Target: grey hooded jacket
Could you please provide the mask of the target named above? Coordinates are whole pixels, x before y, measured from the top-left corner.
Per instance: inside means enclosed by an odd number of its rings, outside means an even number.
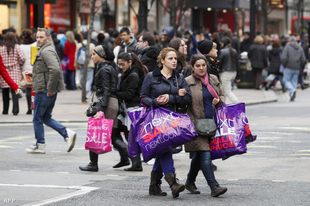
[[[298,70],[303,69],[306,63],[306,59],[302,47],[300,46],[295,42],[290,42],[283,50],[281,57],[281,61],[284,67],[284,68],[288,68],[294,70]]]

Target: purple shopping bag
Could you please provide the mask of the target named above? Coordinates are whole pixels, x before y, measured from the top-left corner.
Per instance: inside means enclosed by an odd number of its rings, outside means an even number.
[[[145,113],[140,120],[136,122],[135,128],[136,136],[136,140],[140,146],[141,151],[143,156],[143,160],[146,162],[164,152],[171,149],[193,140],[197,138],[197,133],[195,132],[195,128],[188,114],[182,114],[171,111],[160,107],[155,109],[151,107],[148,111],[145,111]]]
[[[235,109],[233,110],[239,110],[244,113],[243,118],[244,128],[244,132],[245,140],[246,144],[253,142],[257,139],[257,135],[253,134],[252,133],[249,126],[248,120],[245,114],[245,104],[243,103],[239,103],[235,104],[230,104],[225,106]]]
[[[218,128],[215,136],[211,139],[210,146],[211,155],[212,159],[220,159],[218,158],[226,159],[231,156],[238,154],[246,153],[247,150],[245,141],[244,132],[245,131],[244,126],[244,122],[245,114],[243,110],[242,112],[242,107],[244,107],[244,103],[240,103],[236,104],[228,105],[223,104],[223,106],[218,108],[217,109],[215,117],[216,124]]]
[[[131,128],[128,135],[128,155],[132,158],[133,158],[137,156],[141,153],[140,147],[137,141],[136,140],[136,132],[135,125],[137,125],[138,121],[142,120],[143,117],[146,112],[147,108],[141,107],[138,108],[127,112],[128,115],[132,122],[131,124]]]

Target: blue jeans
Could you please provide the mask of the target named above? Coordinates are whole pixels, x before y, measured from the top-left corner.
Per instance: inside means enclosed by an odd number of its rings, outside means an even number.
[[[51,97],[47,97],[47,93],[39,92],[41,93],[36,93],[34,100],[34,105],[33,124],[34,130],[37,143],[45,144],[44,132],[44,128],[43,123],[48,126],[55,130],[66,139],[68,136],[66,129],[67,128],[57,121],[51,118],[52,116],[52,111],[57,97],[57,93]]]
[[[299,70],[295,70],[287,68],[284,68],[283,76],[283,80],[286,87],[289,92],[290,96],[297,88],[298,80],[299,72],[300,72]]]
[[[170,173],[174,173],[175,172],[174,163],[172,156],[172,151],[170,150],[166,152],[165,152],[160,155],[156,157],[155,162],[153,166],[153,167],[152,171],[160,175],[162,175],[164,172],[164,175],[166,175]]]
[[[213,170],[211,163],[211,155],[210,151],[202,151],[200,152],[195,152],[195,154],[192,159],[189,172],[187,176],[187,182],[191,182],[192,183],[196,181],[196,178],[200,169],[202,170],[204,176],[207,181],[208,184],[211,189],[218,184],[215,178]]]
[[[94,68],[88,67],[87,70],[86,86],[86,96],[87,94],[91,89],[91,87],[93,80],[93,75],[94,77],[93,71],[94,73]],[[84,69],[82,66],[80,69],[81,81],[81,85],[83,85],[83,79]]]

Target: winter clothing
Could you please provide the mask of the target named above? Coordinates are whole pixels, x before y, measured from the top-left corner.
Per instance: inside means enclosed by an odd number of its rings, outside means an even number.
[[[190,37],[190,41],[189,39],[186,43],[187,47],[187,52],[189,60],[191,56],[195,54],[197,54],[197,46],[198,46],[196,38],[194,34],[192,33]]]
[[[0,54],[2,58],[4,66],[9,74],[9,75],[15,83],[19,86],[19,85],[21,78],[21,71],[20,62],[22,65],[25,61],[25,57],[22,52],[19,45],[17,43],[14,48],[14,53],[12,49],[11,50],[9,54],[7,52],[7,47],[5,46],[1,46],[0,49]],[[2,88],[9,88],[9,85],[4,81],[2,77],[0,77],[1,87]]]
[[[306,65],[306,60],[303,49],[295,42],[291,42],[285,47],[284,48],[281,57],[281,61],[284,67],[284,68],[288,68],[294,70],[299,70],[304,67],[305,63]]]
[[[163,175],[156,174],[155,172],[151,172],[151,180],[149,188],[149,193],[150,195],[163,196],[167,196],[167,193],[162,191],[161,189],[161,185],[162,181],[161,180],[163,176]]]
[[[241,42],[240,47],[240,51],[241,53],[245,51],[248,52],[250,45],[251,45],[250,38],[246,39],[245,39]]]
[[[175,173],[170,173],[164,176],[165,179],[168,183],[170,187],[172,192],[172,196],[175,198],[176,197],[178,197],[180,192],[184,191],[185,187],[185,185],[181,184],[178,183],[176,177]]]
[[[151,72],[156,68],[157,64],[157,58],[160,52],[159,48],[156,46],[148,46],[150,47],[146,47],[141,50],[138,56],[142,63],[148,68],[149,72]]]
[[[148,73],[143,83],[140,97],[143,98],[142,103],[150,107],[152,103],[154,107],[163,107],[172,110],[174,109],[174,105],[179,103],[181,105],[187,105],[191,103],[191,95],[187,84],[184,79],[183,75],[179,74],[174,70],[171,77],[167,80],[161,73],[161,68],[157,67],[153,72]],[[169,102],[165,105],[158,105],[156,98],[161,95],[168,93],[169,95]],[[187,94],[183,97],[178,96],[178,91],[176,85],[176,76],[178,80],[178,85],[179,89],[184,88],[186,89]]]
[[[64,55],[64,48],[61,43],[59,39],[55,38],[53,38],[54,46],[60,60],[61,61],[63,59]]]
[[[281,48],[272,48],[269,52],[269,61],[270,63],[268,67],[268,74],[282,75],[279,70],[280,70],[281,60],[280,56],[282,53],[282,52]]]
[[[201,169],[206,180],[211,190],[218,184],[215,178],[212,166],[210,150],[210,139],[205,137],[198,136],[197,139],[192,141],[185,144],[185,152],[195,152],[191,162],[190,169],[187,176],[186,187],[191,193],[197,194],[201,193],[197,189],[195,184],[196,178],[200,169]],[[193,114],[194,112],[196,119],[214,118],[214,110],[212,105],[213,97],[215,95],[208,95],[208,90],[202,82],[200,78],[197,78],[194,74],[186,78],[186,82],[187,82],[191,91],[192,97],[192,101],[191,108],[189,111],[189,115],[193,123],[195,123],[195,119]],[[210,81],[211,85],[218,95],[220,101],[218,103],[215,107],[220,107],[225,100],[224,96],[221,89],[219,81],[216,76],[211,74],[210,77]],[[209,112],[205,111],[208,110]]]
[[[264,45],[256,44],[252,44],[249,49],[248,54],[248,58],[250,59],[252,68],[258,68],[262,69],[267,67],[267,51],[265,46]]]
[[[21,50],[25,57],[25,61],[22,67],[22,72],[29,71],[31,71],[32,73],[33,67],[31,64],[31,49],[32,47],[36,47],[37,43],[35,42],[31,44],[21,44],[20,46]],[[32,114],[32,110],[31,93],[31,88],[25,88],[26,90],[26,96],[28,109],[27,114]],[[57,41],[59,41],[58,38]]]
[[[101,61],[103,62],[99,62],[97,66],[98,68],[95,78],[96,95],[100,101],[101,103],[102,110],[104,113],[108,105],[109,99],[110,97],[115,98],[117,98],[116,94],[117,90],[117,81],[118,83],[116,71],[111,65],[110,62],[106,61]]]
[[[21,64],[25,62],[25,58],[18,44],[15,44],[14,51],[12,48],[9,53],[8,55],[7,48],[8,47],[4,46],[0,47],[0,55],[1,55],[3,59],[3,63],[12,80],[19,86],[19,85],[21,78],[21,68],[19,64],[21,63]],[[4,80],[1,75],[0,80],[1,84],[3,101],[3,114],[8,114],[9,105],[10,97],[9,95],[10,91],[9,85]],[[12,113],[16,116],[19,112],[19,100],[17,95],[11,90],[12,97],[13,103]]]
[[[0,56],[0,75],[3,80],[5,80],[6,83],[7,81],[7,83],[14,91],[18,89],[19,88],[17,84],[13,81],[6,69],[6,68],[3,63],[3,61],[1,55]]]
[[[64,56],[69,57],[68,71],[69,70],[75,70],[74,64],[75,60],[76,46],[76,44],[74,43],[72,44],[68,41],[66,41],[64,49]]]
[[[139,106],[140,102],[140,93],[142,84],[142,80],[139,77],[138,69],[133,65],[127,70],[127,71],[123,73],[121,77],[120,88],[118,92],[117,93],[118,97],[122,100],[125,100],[126,104],[126,107],[130,107]]]
[[[251,62],[252,70],[252,71],[254,75],[254,84],[256,89],[259,89],[262,82],[262,70],[268,66],[267,57],[268,59],[267,50],[265,46],[265,45],[256,44],[252,44],[249,49],[248,52],[248,57]]]
[[[37,43],[35,42],[31,44],[22,44],[21,43],[20,48],[25,58],[25,61],[22,67],[22,72],[28,71],[32,71],[33,70],[33,66],[31,64],[31,47],[36,47],[37,45]]]
[[[52,48],[51,43],[46,43],[45,45],[40,48],[36,55],[36,59],[33,66],[32,82],[33,88],[33,92],[37,93],[47,91],[47,90],[51,92],[59,91],[64,89],[64,85],[63,78],[61,63],[57,54],[53,47]]]
[[[220,68],[219,70],[220,61],[218,59],[214,59],[214,58],[207,55],[205,55],[208,64],[207,65],[207,71],[209,74],[213,74],[214,75],[219,79],[219,78]]]
[[[192,113],[192,111],[194,112],[197,119],[202,119],[206,118],[205,115],[204,103],[203,99],[202,90],[203,90],[201,81],[192,75],[185,79],[190,89],[192,95],[192,99],[191,110],[189,110],[189,115],[193,123],[195,123],[195,119]],[[192,141],[185,144],[185,151],[187,152],[204,151],[209,151],[210,149],[209,143],[209,139],[204,137],[198,136],[198,138],[197,139]],[[212,82],[211,85],[213,85],[215,90],[217,93],[219,97],[220,101],[216,106],[216,107],[220,107],[225,100],[224,94],[223,94],[220,83],[216,76],[211,74],[210,77]]]
[[[198,49],[201,53],[206,55],[207,54],[212,50],[213,46],[213,41],[206,39],[204,40],[202,40],[198,42]]]
[[[81,44],[80,42],[77,46],[76,49],[75,58],[75,62],[74,66],[77,68],[78,67],[77,60],[77,55],[79,51],[82,46],[82,43],[83,43],[86,48],[87,42],[86,38],[85,40],[83,40]],[[96,46],[92,43],[90,43],[89,46],[89,55],[91,56],[95,47]],[[93,61],[92,58],[90,58],[88,64],[87,68],[88,67],[89,68],[94,68],[95,66]]]
[[[219,68],[221,72],[230,71],[238,71],[239,67],[238,59],[238,55],[235,49],[231,48],[233,53],[234,53],[234,59],[232,59],[232,56],[230,52],[229,46],[225,46],[221,51],[221,52],[219,56],[219,61],[222,63],[219,66]]]
[[[221,73],[218,75],[220,75],[220,79],[222,86],[223,92],[226,98],[228,98],[234,103],[238,102],[238,99],[232,91],[231,85],[235,80],[236,78],[239,79],[238,75],[239,73],[238,55],[235,49],[231,48],[227,44],[221,51],[219,58],[221,63],[219,68],[220,68]]]
[[[126,43],[122,41],[120,45],[120,48],[119,53],[123,52],[132,53],[138,54],[137,47],[137,40],[132,36],[130,36],[130,41],[126,46]]]

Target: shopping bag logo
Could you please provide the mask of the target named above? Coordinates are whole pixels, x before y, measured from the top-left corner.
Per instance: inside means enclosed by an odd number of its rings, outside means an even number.
[[[90,135],[89,131],[87,134],[88,134],[86,138],[86,142],[102,143],[107,143],[106,138],[108,138],[108,133],[101,133],[102,135],[101,137],[99,132],[98,137],[96,133],[93,133],[93,135],[89,137],[89,133]]]

